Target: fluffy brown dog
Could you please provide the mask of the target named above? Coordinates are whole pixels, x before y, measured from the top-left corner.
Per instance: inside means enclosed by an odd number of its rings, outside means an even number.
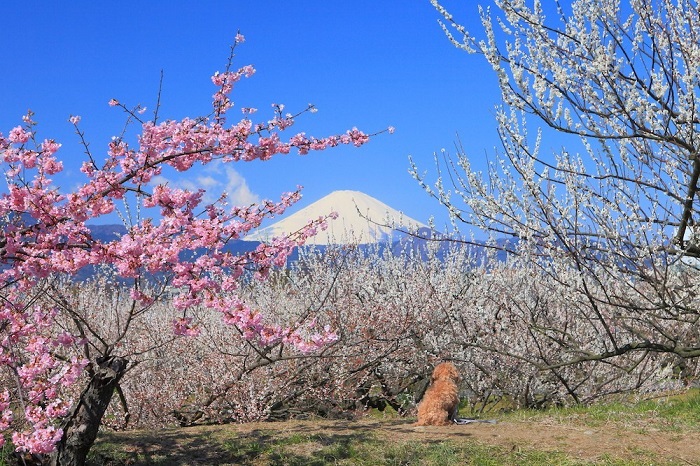
[[[418,421],[414,424],[417,426],[424,426],[431,425],[436,426],[452,424],[456,415],[458,410],[459,400],[457,383],[461,379],[456,368],[452,363],[446,362],[436,366],[432,375],[431,384],[427,390],[418,406]]]

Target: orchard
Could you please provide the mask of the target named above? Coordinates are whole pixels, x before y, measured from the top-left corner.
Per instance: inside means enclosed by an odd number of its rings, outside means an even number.
[[[108,104],[124,114],[128,128],[105,144],[106,159],[91,152],[78,115],[68,119],[85,148],[81,182],[72,190],[59,189],[52,179],[63,170],[60,142],[43,138],[31,112],[0,138],[7,188],[0,196],[2,286],[0,316],[0,439],[26,461],[51,464],[83,464],[99,430],[285,419],[311,414],[347,418],[371,408],[411,415],[435,364],[450,359],[462,373],[461,396],[473,415],[503,406],[535,408],[595,402],[605,397],[687,388],[698,383],[700,350],[699,213],[698,84],[700,80],[700,14],[694,2],[662,0],[578,0],[566,5],[558,2],[495,0],[496,9],[481,8],[482,35],[473,33],[451,14],[449,5],[433,0],[449,42],[492,67],[503,100],[495,115],[501,145],[485,171],[478,171],[468,143],[437,155],[434,173],[412,162],[411,175],[466,234],[422,237],[415,231],[389,245],[336,245],[321,250],[302,246],[334,213],[310,221],[303,229],[236,254],[230,245],[300,200],[300,190],[251,205],[231,205],[225,196],[211,203],[203,190],[185,190],[158,181],[164,172],[187,172],[205,164],[262,161],[289,153],[307,154],[340,145],[362,146],[373,136],[356,129],[321,139],[289,131],[313,106],[291,115],[275,103],[270,119],[258,121],[255,110],[243,107],[240,119],[233,117],[232,88],[255,72],[254,67],[233,68],[234,51],[244,39],[237,34],[226,68],[211,77],[215,90],[209,115],[178,120],[144,119],[145,109],[112,99]],[[114,214],[120,204],[126,233],[109,240],[97,239],[89,225]],[[300,259],[289,264],[291,252],[298,251]]]

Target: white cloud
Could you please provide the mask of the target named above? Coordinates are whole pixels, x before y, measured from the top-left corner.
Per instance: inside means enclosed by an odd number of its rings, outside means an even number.
[[[157,176],[152,179],[152,184],[167,184],[172,187],[194,191],[203,188],[206,192],[203,201],[207,204],[217,201],[223,193],[228,193],[228,205],[248,205],[260,202],[262,198],[251,190],[245,178],[231,166],[218,161],[209,164],[196,174],[192,172],[193,177],[188,178],[170,179],[163,176]]]
[[[261,200],[260,196],[252,192],[244,177],[229,165],[219,164],[223,166],[223,171],[225,175],[226,182],[224,191],[228,193],[230,203],[237,205],[248,205],[260,202]]]

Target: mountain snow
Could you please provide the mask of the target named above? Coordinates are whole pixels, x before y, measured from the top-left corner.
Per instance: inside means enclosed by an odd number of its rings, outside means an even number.
[[[311,221],[334,212],[338,213],[337,219],[328,219],[328,228],[324,231],[319,231],[317,235],[309,239],[306,244],[322,245],[337,244],[364,244],[381,242],[391,238],[393,234],[394,229],[399,228],[412,230],[428,226],[407,216],[372,197],[359,191],[340,190],[333,192],[319,200],[291,215],[267,227],[257,230],[244,238],[249,241],[266,241],[278,236],[286,235],[297,231],[306,225]]]

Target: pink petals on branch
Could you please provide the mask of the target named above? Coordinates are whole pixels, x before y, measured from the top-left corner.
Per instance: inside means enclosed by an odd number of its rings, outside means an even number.
[[[9,134],[8,139],[11,143],[18,144],[23,144],[29,141],[30,137],[31,137],[31,133],[27,131],[21,126],[17,126],[10,130]]]
[[[286,138],[282,136],[302,113],[316,111],[312,104],[297,115],[283,114],[284,105],[273,104],[273,118],[255,124],[251,119],[256,110],[243,107],[243,120],[227,124],[227,111],[234,106],[229,97],[236,82],[255,73],[251,65],[214,74],[211,79],[218,89],[213,95],[213,112],[211,116],[144,122],[138,117],[147,109],[139,104],[131,110],[114,98],[108,103],[125,111],[130,121],[140,122],[140,134],[115,137],[107,144],[106,159],[100,163],[90,155],[80,168],[85,180],[73,190],[65,193],[57,188],[50,177],[63,171],[63,163],[56,158],[62,146],[50,138],[37,143],[31,111],[23,119],[25,125],[13,127],[5,138],[0,133],[0,158],[9,187],[0,197],[0,217],[9,219],[0,236],[0,279],[14,284],[6,290],[0,316],[0,365],[9,366],[18,378],[17,392],[21,392],[26,430],[14,433],[12,439],[18,451],[49,453],[63,434],[57,426],[71,405],[62,397],[62,388],[76,383],[89,361],[79,357],[60,357],[62,350],[87,343],[56,325],[56,310],[32,307],[26,303],[41,280],[55,274],[75,274],[85,267],[109,265],[119,278],[138,279],[149,273],[165,278],[172,293],[172,305],[186,316],[189,307],[202,305],[221,313],[223,320],[237,329],[244,339],[265,347],[282,343],[303,352],[313,351],[338,338],[331,328],[283,327],[267,324],[262,312],[251,310],[235,296],[239,279],[250,270],[259,279],[265,279],[272,268],[284,265],[290,253],[327,224],[323,216],[290,236],[277,238],[248,253],[234,254],[226,246],[261,225],[266,218],[281,214],[301,197],[300,190],[283,194],[279,201],[265,201],[251,206],[228,206],[222,203],[203,204],[204,190],[187,190],[153,182],[166,170],[184,171],[219,160],[225,162],[264,160],[296,149],[301,155],[342,144],[362,146],[370,137],[356,128],[341,134],[318,139],[301,132]],[[138,212],[125,235],[105,242],[95,239],[86,223],[114,212],[116,202],[134,206]],[[9,429],[18,416],[18,404],[7,390],[0,392],[0,433]],[[200,329],[190,316],[172,321],[173,333],[183,336],[196,336]],[[129,296],[134,305],[147,310],[157,299],[135,285]],[[70,116],[69,120],[82,140],[79,116]],[[238,33],[234,41],[241,44],[245,38]]]
[[[191,336],[193,337],[199,335],[200,331],[197,327],[192,325],[192,317],[184,317],[177,320],[173,321],[173,330],[176,335],[185,336]]]

